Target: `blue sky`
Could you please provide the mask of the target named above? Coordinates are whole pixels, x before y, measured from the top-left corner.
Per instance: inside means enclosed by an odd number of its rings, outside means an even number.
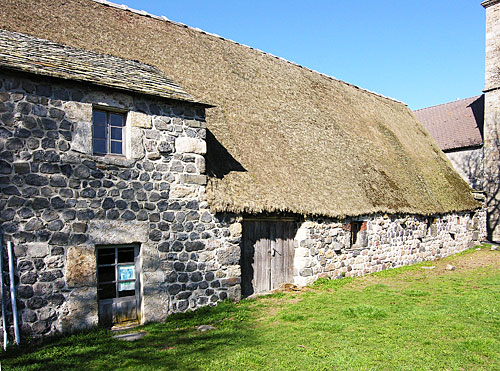
[[[412,110],[480,94],[484,84],[485,11],[478,0],[421,0],[417,1],[401,0],[312,0],[308,1],[286,0],[256,0],[252,1],[234,0],[166,0],[162,1],[116,0],[114,2],[157,15],[163,15],[172,20],[205,30],[278,56],[367,89],[406,102]]]

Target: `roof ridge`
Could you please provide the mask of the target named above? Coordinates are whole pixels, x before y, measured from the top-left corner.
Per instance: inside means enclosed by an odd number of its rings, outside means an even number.
[[[441,106],[452,104],[462,101],[474,98],[479,98],[485,94],[480,94],[475,96],[459,99],[458,99],[454,101],[447,102],[431,106],[422,108],[415,110],[412,111],[415,112],[416,112],[425,110]]]
[[[196,27],[192,27],[183,23],[171,20],[165,16],[160,16],[149,13],[143,10],[138,10],[123,4],[117,4],[107,0],[90,0],[97,3],[119,9],[131,12],[140,15],[167,22],[181,27],[186,28],[230,42],[259,52],[295,66],[312,72],[329,79],[334,80],[376,96],[396,102],[407,106],[406,103],[391,97],[386,96],[372,91],[323,73],[297,63],[250,46],[230,39],[201,29]]]

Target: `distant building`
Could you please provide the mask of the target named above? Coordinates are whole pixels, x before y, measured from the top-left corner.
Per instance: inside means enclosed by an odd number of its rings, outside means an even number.
[[[441,149],[447,156],[461,176],[465,179],[474,190],[483,190],[483,134],[484,112],[484,95],[480,95],[414,111],[416,116],[434,138]]]
[[[417,117],[424,125],[434,138],[440,147],[446,154],[460,175],[476,190],[484,190],[486,199],[488,238],[494,241],[500,241],[500,0],[488,0],[481,3],[486,10],[485,88],[482,95],[422,109],[414,112]]]

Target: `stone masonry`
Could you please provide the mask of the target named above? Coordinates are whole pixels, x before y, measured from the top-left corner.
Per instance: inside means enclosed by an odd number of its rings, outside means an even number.
[[[155,98],[142,95],[131,95],[78,83],[69,83],[59,80],[0,73],[0,185],[1,189],[0,216],[5,241],[12,241],[15,247],[21,329],[23,334],[35,336],[79,329],[97,324],[96,245],[140,244],[142,296],[142,322],[164,320],[168,314],[218,302],[227,298],[240,299],[239,245],[241,232],[237,218],[232,215],[215,215],[210,212],[205,197],[205,107],[199,104]],[[126,113],[126,156],[93,156],[92,151],[91,121],[92,109],[96,106],[118,109]]]
[[[362,223],[356,244],[351,246],[351,220],[311,219],[302,223],[297,232],[294,265],[294,279],[296,285],[306,285],[321,277],[340,278],[346,276],[358,276],[383,270],[448,256],[471,247],[486,237],[485,212],[481,210],[475,212],[461,213],[430,217],[416,216],[370,216],[353,219]]]
[[[21,74],[0,74],[0,217],[5,241],[12,241],[15,247],[21,329],[24,335],[38,336],[93,326],[98,322],[96,247],[104,245],[140,245],[141,322],[162,321],[171,313],[214,304],[227,298],[237,300],[241,297],[240,241],[242,233],[241,216],[232,214],[212,214],[206,200],[205,152],[206,148],[205,106],[198,104],[129,94],[79,83],[70,83]],[[299,225],[295,238],[294,283],[305,286],[320,277],[354,276],[449,255],[466,249],[485,236],[484,212],[478,211],[430,217],[377,215],[339,221],[326,218],[308,218]],[[126,113],[125,156],[95,156],[92,152],[92,107],[115,109]],[[352,221],[362,221],[355,246],[351,246]]]
[[[482,190],[484,186],[483,153],[483,148],[475,148],[477,149],[463,150],[457,150],[455,151],[451,150],[444,152],[452,164],[454,168],[471,187],[476,190]]]
[[[484,158],[485,180],[484,189],[487,194],[487,200],[486,204],[488,211],[488,230],[489,238],[495,241],[500,241],[500,139],[499,135],[500,131],[500,1],[496,0],[487,0],[482,3],[486,10],[486,44],[485,67],[485,106],[484,129]]]

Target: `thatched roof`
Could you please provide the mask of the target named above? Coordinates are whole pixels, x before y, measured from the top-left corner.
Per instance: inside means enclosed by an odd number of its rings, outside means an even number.
[[[431,137],[405,105],[248,47],[175,23],[108,6],[89,0],[2,0],[0,27],[34,35],[77,47],[137,60],[156,66],[196,97],[217,106],[208,110],[207,119],[209,145],[208,167],[212,176],[207,189],[209,201],[213,210],[257,213],[279,211],[340,217],[380,212],[430,214],[473,209],[479,206],[471,195],[470,188],[459,176]]]
[[[152,66],[139,62],[62,45],[43,39],[0,29],[0,67],[13,70],[66,79],[86,82],[116,89],[130,91],[172,99],[195,102],[194,98],[187,93],[160,70]]]

